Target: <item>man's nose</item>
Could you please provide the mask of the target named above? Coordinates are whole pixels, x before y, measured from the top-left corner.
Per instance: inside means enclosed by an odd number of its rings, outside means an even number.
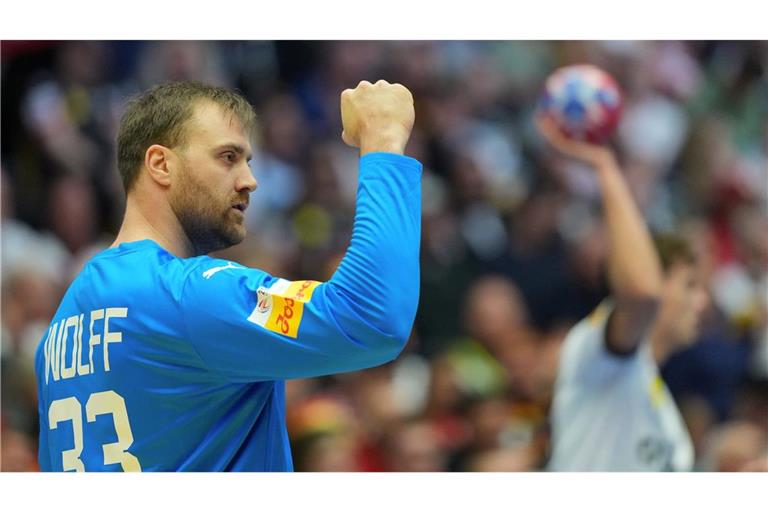
[[[239,193],[239,191],[247,190],[249,193],[254,191],[258,187],[258,183],[253,174],[252,170],[249,165],[246,163],[242,166],[242,170],[236,182],[236,189]]]

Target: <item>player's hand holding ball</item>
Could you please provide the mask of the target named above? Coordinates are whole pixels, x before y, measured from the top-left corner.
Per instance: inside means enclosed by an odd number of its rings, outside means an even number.
[[[537,125],[543,137],[558,150],[567,155],[597,166],[607,163],[613,163],[613,152],[604,143],[616,130],[621,113],[622,105],[621,93],[614,79],[604,71],[592,65],[574,65],[558,69],[547,78],[538,106]]]
[[[384,152],[403,154],[414,124],[415,115],[412,95],[408,89],[399,84],[390,84],[382,79],[374,84],[362,80],[355,89],[347,89],[341,93],[341,112],[343,128],[342,138],[347,145],[359,148],[361,156],[373,152]]]

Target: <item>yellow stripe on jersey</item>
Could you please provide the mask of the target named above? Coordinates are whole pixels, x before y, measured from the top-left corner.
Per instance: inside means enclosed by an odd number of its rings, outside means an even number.
[[[610,305],[605,301],[603,301],[593,310],[587,318],[590,325],[594,327],[600,324],[605,321],[607,317],[611,310]]]
[[[665,387],[664,383],[662,379],[658,374],[652,381],[649,389],[650,393],[651,401],[653,406],[658,408],[663,402],[665,398]]]

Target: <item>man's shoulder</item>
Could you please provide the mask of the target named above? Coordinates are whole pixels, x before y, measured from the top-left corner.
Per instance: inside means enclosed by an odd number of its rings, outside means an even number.
[[[230,260],[204,255],[180,260],[180,265],[177,270],[184,282],[194,281],[214,285],[219,282],[227,281],[226,277],[236,277],[245,273],[262,275],[263,271]]]
[[[234,261],[206,256],[199,256],[183,260],[183,266],[177,269],[177,277],[173,283],[174,288],[178,294],[179,300],[191,305],[211,307],[219,307],[224,296],[228,307],[232,307],[234,297],[239,296],[239,292],[245,290],[256,290],[262,286],[267,286],[284,281],[273,277],[263,270],[250,267]]]
[[[86,263],[70,284],[62,300],[62,305],[75,298],[75,302],[82,303],[84,298],[98,302],[117,297],[132,303],[152,303],[166,293],[178,298],[188,276],[200,268],[205,268],[207,263],[215,260],[206,256],[194,258],[179,258],[147,240],[121,247],[109,249],[97,254]]]
[[[637,369],[645,363],[644,359],[639,357],[641,350],[625,355],[620,355],[613,352],[606,345],[606,331],[608,322],[613,311],[613,304],[610,299],[606,299],[589,315],[574,325],[566,335],[560,355],[558,381],[560,385],[571,385],[575,380],[584,384],[604,384],[610,381],[616,385],[619,379],[634,379],[636,371],[631,370],[632,366]]]

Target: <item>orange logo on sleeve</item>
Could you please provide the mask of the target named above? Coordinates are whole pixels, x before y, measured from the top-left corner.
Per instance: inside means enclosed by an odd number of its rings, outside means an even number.
[[[254,321],[269,330],[296,339],[303,315],[304,304],[310,301],[315,288],[322,283],[308,280],[304,281],[288,282],[282,280],[266,292],[271,298],[271,306],[268,317]]]

